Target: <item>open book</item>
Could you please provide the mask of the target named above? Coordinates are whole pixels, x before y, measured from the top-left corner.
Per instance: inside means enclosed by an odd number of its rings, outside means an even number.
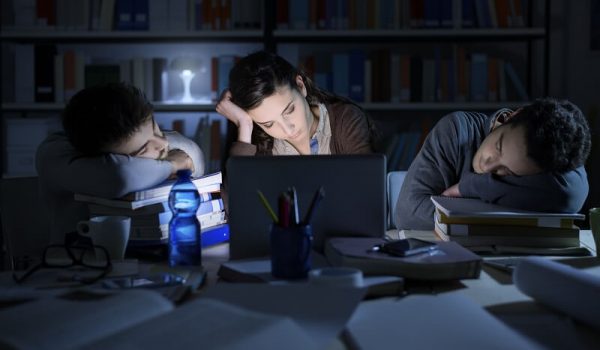
[[[543,348],[507,326],[470,299],[463,295],[444,293],[437,295],[412,295],[399,299],[386,298],[362,303],[356,310],[347,326],[352,341],[357,349],[527,349],[539,349]]]
[[[115,294],[96,294],[82,291],[74,292],[68,297],[46,298],[2,309],[0,313],[0,348],[70,349],[75,348],[102,349],[159,348],[189,349],[198,347],[214,349],[316,349],[316,343],[296,322],[284,316],[254,311],[215,299],[197,299],[176,308],[167,300],[154,292],[146,290],[132,290]]]

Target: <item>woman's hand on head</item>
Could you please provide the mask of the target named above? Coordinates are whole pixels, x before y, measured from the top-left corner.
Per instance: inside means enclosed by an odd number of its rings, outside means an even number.
[[[249,114],[231,101],[231,93],[227,88],[221,95],[216,107],[216,111],[235,124],[238,128],[238,141],[242,142],[251,143],[251,137],[253,125],[253,122]]]

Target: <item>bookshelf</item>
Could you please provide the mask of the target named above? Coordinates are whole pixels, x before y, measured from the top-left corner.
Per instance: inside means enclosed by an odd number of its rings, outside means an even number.
[[[437,1],[433,0],[379,1],[364,3],[350,0],[345,7],[329,8],[329,3],[302,2],[291,0],[271,0],[271,15],[266,17],[275,21],[265,25],[274,29],[266,46],[313,73],[312,77],[318,85],[356,100],[377,121],[385,142],[380,150],[388,156],[388,170],[406,170],[431,126],[446,113],[459,110],[476,111],[489,113],[504,107],[518,108],[537,96],[544,96],[548,94],[550,0]],[[410,76],[411,84],[395,83],[392,78],[377,88],[374,77],[396,77]],[[354,71],[364,70],[365,78],[357,83],[346,77],[341,79],[344,84],[336,84],[336,76],[352,76]],[[414,76],[412,69],[416,58],[420,83],[413,86]],[[394,64],[404,67],[402,59],[410,61],[411,70],[393,69]],[[292,9],[286,13],[277,7],[282,4]],[[461,75],[467,83],[461,83],[460,65],[466,58]],[[360,94],[351,96],[356,83]],[[349,89],[336,90],[336,86],[350,85]],[[465,3],[473,12],[468,16]],[[360,63],[352,68],[352,59]],[[400,164],[389,163],[393,159],[399,160]],[[488,79],[474,79],[486,74]],[[377,93],[375,89],[384,90],[384,94]]]
[[[407,11],[413,4],[424,7],[421,21],[431,14],[430,0],[376,0],[366,2],[380,11],[388,6],[404,11],[402,17],[385,29],[367,25],[351,27],[351,22],[361,22],[352,14],[345,28],[340,19],[338,29],[312,23],[316,12],[311,7],[318,3],[335,3],[343,14],[345,4],[356,7],[360,0],[303,1],[299,0],[222,0],[222,4],[229,4],[231,18],[240,17],[245,10],[239,7],[252,4],[254,14],[258,13],[258,26],[239,28],[233,23],[220,29],[215,27],[214,18],[201,24],[192,18],[205,9],[181,12],[183,2],[190,8],[221,2],[190,0],[148,0],[147,3],[178,3],[180,16],[188,25],[182,28],[173,15],[164,29],[158,29],[152,24],[156,15],[149,9],[146,30],[110,30],[100,12],[98,23],[91,22],[70,28],[57,24],[53,27],[17,26],[4,13],[0,39],[3,51],[8,53],[16,46],[55,45],[58,53],[81,49],[87,55],[86,64],[101,52],[111,51],[119,60],[143,56],[156,57],[169,50],[167,59],[172,60],[178,51],[195,50],[194,55],[201,51],[206,68],[211,56],[230,55],[242,56],[253,50],[264,49],[280,53],[294,63],[302,64],[302,58],[312,53],[330,55],[355,49],[361,50],[366,54],[381,49],[411,56],[432,57],[431,47],[439,46],[443,60],[452,56],[451,47],[465,45],[468,56],[472,52],[484,53],[499,51],[493,46],[510,45],[520,46],[514,55],[519,61],[516,74],[521,77],[528,96],[546,95],[548,88],[548,69],[550,0],[493,0],[486,3],[502,2],[523,4],[523,25],[517,27],[441,25],[433,27],[412,23],[412,14]],[[434,98],[416,100],[366,99],[358,103],[388,132],[410,128],[411,123],[423,119],[440,117],[447,112],[455,110],[491,111],[503,107],[518,107],[528,101],[512,98],[497,101],[441,100]],[[204,96],[201,100],[188,103],[159,100],[153,101],[157,113],[195,123],[200,115],[214,114],[214,92],[210,90],[212,70],[197,79],[203,82],[193,87]],[[58,116],[64,105],[64,101],[18,102],[5,96],[14,86],[3,82],[2,117],[5,131],[5,116],[25,118],[51,115]],[[304,14],[304,5],[308,11],[305,28],[298,28],[289,17],[299,12]],[[87,0],[92,16],[95,8],[113,0]],[[436,4],[444,7],[448,3],[454,4],[471,1],[473,5],[479,0],[444,0]],[[14,1],[21,9],[35,6],[36,0]],[[10,72],[13,62],[3,54],[3,73]],[[2,144],[2,173],[5,174],[7,145]],[[287,8],[288,21],[287,29],[281,12]],[[8,1],[3,3],[3,12],[7,13],[5,8]],[[117,22],[109,28],[119,28]],[[540,57],[543,64],[538,68]],[[394,135],[383,135],[388,138]]]

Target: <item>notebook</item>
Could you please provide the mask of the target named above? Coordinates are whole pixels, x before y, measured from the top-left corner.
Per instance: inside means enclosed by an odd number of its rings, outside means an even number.
[[[290,186],[294,186],[297,190],[300,219],[304,218],[313,196],[321,185],[325,189],[325,195],[313,217],[312,223],[315,249],[322,252],[325,237],[340,236],[353,236],[384,237],[386,220],[385,183],[386,174],[385,157],[379,153],[368,155],[333,155],[232,157],[227,161],[227,181],[229,200],[228,220],[230,227],[230,258],[235,259],[265,256],[269,254],[269,230],[272,220],[261,203],[256,190],[262,191],[272,208],[277,212],[277,201],[279,194]]]

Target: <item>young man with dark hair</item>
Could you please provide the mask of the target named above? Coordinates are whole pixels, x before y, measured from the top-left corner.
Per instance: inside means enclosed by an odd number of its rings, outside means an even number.
[[[490,116],[474,112],[455,112],[442,118],[431,131],[407,173],[396,206],[396,221],[400,229],[432,230],[434,207],[429,198],[433,195],[480,198],[485,201],[519,209],[550,212],[576,212],[580,210],[588,194],[588,182],[584,164],[591,149],[591,139],[587,120],[579,108],[570,102],[546,98],[514,111],[503,109]]]
[[[111,83],[80,90],[68,103],[62,115],[64,132],[52,134],[38,147],[36,158],[36,165],[40,182],[40,189],[50,211],[51,227],[51,242],[62,243],[65,233],[74,230],[77,222],[89,218],[88,206],[73,199],[75,192],[109,198],[117,198],[131,192],[154,186],[172,176],[180,169],[191,169],[195,177],[204,173],[204,162],[202,153],[195,143],[176,132],[161,131],[154,119],[152,106],[138,88],[124,83]]]

